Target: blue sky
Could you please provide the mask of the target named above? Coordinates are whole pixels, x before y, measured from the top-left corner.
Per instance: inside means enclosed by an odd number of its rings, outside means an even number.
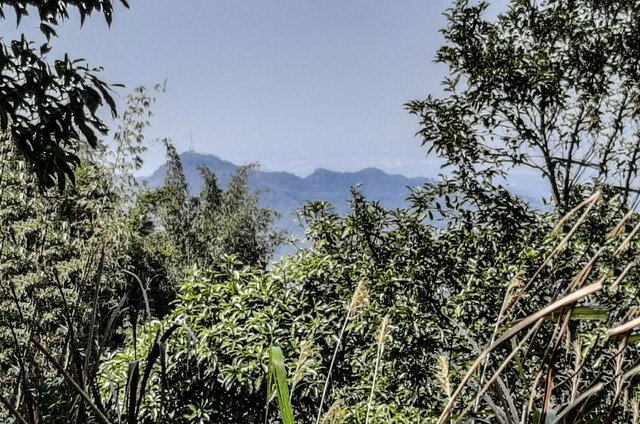
[[[73,57],[87,59],[91,66],[104,66],[103,79],[132,88],[141,84],[150,86],[167,79],[168,92],[159,97],[148,139],[170,137],[181,151],[188,149],[192,131],[195,150],[214,154],[237,163],[258,162],[267,170],[287,170],[305,176],[318,166],[343,171],[373,166],[410,176],[434,175],[439,172],[436,162],[426,158],[426,151],[414,134],[418,129],[417,120],[403,109],[404,102],[440,92],[439,82],[446,70],[432,63],[436,49],[444,41],[439,31],[446,23],[442,14],[452,0],[321,0],[218,1],[208,0],[131,0],[131,10],[119,8],[110,30],[98,16],[89,19],[81,30],[78,18],[65,23],[55,44],[52,59],[66,51]],[[146,171],[153,170],[163,159],[161,148],[151,146]],[[27,21],[17,31],[29,31],[32,22]],[[119,90],[123,98],[129,90]],[[12,23],[4,21],[5,30]]]

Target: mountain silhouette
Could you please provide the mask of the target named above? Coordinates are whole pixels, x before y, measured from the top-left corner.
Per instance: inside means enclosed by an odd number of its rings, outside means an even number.
[[[368,200],[377,201],[386,208],[399,208],[407,205],[406,199],[410,194],[410,188],[420,186],[430,180],[426,178],[409,178],[399,175],[388,174],[378,168],[368,168],[354,172],[338,172],[320,168],[304,178],[288,172],[263,171],[258,168],[251,175],[249,179],[250,188],[255,191],[260,190],[260,206],[277,210],[281,216],[276,225],[294,234],[300,235],[301,231],[294,214],[305,202],[318,200],[327,201],[333,204],[336,212],[343,214],[349,211],[350,188],[356,185]],[[214,155],[190,152],[180,154],[185,175],[192,194],[199,193],[203,186],[203,180],[198,170],[198,165],[206,166],[216,174],[221,187],[226,188],[236,170],[239,166]],[[145,179],[151,187],[163,186],[167,166],[162,165],[150,176]]]

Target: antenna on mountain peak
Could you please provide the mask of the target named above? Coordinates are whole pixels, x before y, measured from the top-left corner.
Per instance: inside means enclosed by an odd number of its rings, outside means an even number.
[[[189,151],[189,153],[194,153],[194,143],[193,136],[193,132],[191,129],[190,134]]]

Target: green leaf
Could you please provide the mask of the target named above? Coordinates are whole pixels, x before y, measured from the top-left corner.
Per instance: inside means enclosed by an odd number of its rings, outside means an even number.
[[[269,361],[268,392],[269,394],[268,399],[270,399],[274,389],[271,384],[272,380],[275,384],[275,389],[277,392],[277,397],[283,424],[294,424],[295,422],[292,408],[290,400],[286,372],[284,364],[284,356],[280,347],[272,346],[269,351]]]

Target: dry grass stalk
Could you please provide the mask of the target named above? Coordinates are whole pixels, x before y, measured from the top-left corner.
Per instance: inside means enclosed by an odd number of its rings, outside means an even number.
[[[390,318],[387,314],[383,319],[383,320],[380,327],[377,340],[379,348],[380,347],[384,347],[385,342],[387,333],[387,329],[390,322]]]
[[[633,377],[639,373],[640,373],[640,364],[630,369],[625,371],[623,375],[623,379],[626,380],[631,379],[629,378]]]
[[[534,407],[534,403],[536,398],[536,394],[534,390],[530,390],[530,393],[526,411],[527,412],[523,415],[522,422],[525,422],[525,417],[527,416],[533,411]],[[542,369],[539,369],[533,382],[532,387],[536,387],[538,386],[543,375]]]
[[[450,377],[450,366],[448,358],[441,354],[438,358],[438,372],[437,376],[440,383],[444,391],[447,396],[447,399],[451,399],[452,395],[452,391]]]
[[[585,201],[588,205],[578,220],[573,226],[570,230],[561,241],[550,254],[546,262],[559,253],[565,248],[569,241],[575,234],[580,226],[584,223],[591,210],[599,200],[600,200],[601,196],[600,192],[596,192],[595,194]],[[566,219],[568,215],[567,215],[562,219]],[[583,207],[582,203],[579,207]]]
[[[617,289],[619,285],[626,277],[633,267],[637,264],[636,261],[631,261],[625,268],[617,279],[612,283],[610,287],[610,291],[615,292]]]
[[[583,364],[582,347],[580,339],[576,339],[573,345],[574,354],[575,360],[574,371],[571,380],[570,403],[571,402],[575,401],[579,388],[581,370]]]
[[[569,326],[573,312],[574,305],[571,305],[565,315],[561,326],[556,325],[553,335],[544,354],[543,364],[546,364],[552,361],[561,345],[563,337],[565,334],[568,341],[570,337]],[[546,422],[547,413],[550,409],[552,393],[554,388],[554,369],[552,365],[547,366],[546,379],[546,384],[544,394],[540,419],[541,422]],[[531,391],[532,396],[535,396],[537,384],[532,386]],[[541,365],[540,369],[540,373],[542,376],[543,368]]]
[[[620,341],[618,345],[617,353],[615,357],[615,390],[614,401],[611,403],[612,407],[611,412],[613,412],[616,403],[618,399],[622,393],[624,388],[624,376],[622,372],[623,365],[624,361],[624,353],[627,348],[628,344],[628,336],[624,336]]]
[[[366,285],[361,281],[357,286],[353,294],[349,307],[349,313],[354,314],[359,307],[364,303],[367,298],[367,294]]]
[[[321,423],[324,424],[337,424],[341,422],[343,415],[343,405],[342,401],[338,398],[332,405],[326,413],[322,416]]]
[[[352,316],[362,304],[364,304],[367,298],[367,292],[366,287],[363,281],[360,281],[355,289],[350,302],[345,319],[339,334],[330,365],[325,382],[316,420],[316,424],[319,424],[322,416],[322,410],[327,393],[333,368],[348,324]]]
[[[533,324],[540,325],[542,319],[552,313],[574,303],[583,298],[602,290],[605,276],[596,283],[591,284],[563,297],[550,305],[527,317],[516,324],[507,331],[499,338],[482,352],[466,373],[438,420],[438,424],[443,424],[449,417],[452,411],[455,402],[471,378],[491,352],[508,340]],[[492,384],[497,374],[506,366],[504,361],[503,364],[487,384]],[[515,348],[507,358],[509,362],[517,350]]]
[[[640,221],[633,229],[616,250],[613,254],[614,256],[618,256],[624,252],[628,247],[633,239],[637,234],[640,230]]]
[[[624,228],[624,226],[628,220],[635,212],[635,211],[632,207],[611,231],[608,235],[608,238],[612,238],[617,236],[621,233]]]
[[[389,316],[386,315],[383,320],[380,327],[377,339],[377,344],[378,346],[373,378],[371,390],[368,402],[366,419],[364,424],[368,424],[373,404],[373,399],[382,355],[384,350],[385,342],[387,334],[387,330],[390,320]]]
[[[508,315],[508,310],[512,307],[512,302],[516,302],[518,298],[517,290],[522,290],[523,282],[521,278],[523,272],[518,272],[510,281],[507,287],[496,323],[493,330],[493,333],[488,344],[491,344],[495,341],[502,323]],[[485,362],[480,377],[480,385],[483,384],[487,370],[488,362]],[[476,411],[479,406],[479,399],[474,406],[474,411]],[[451,397],[451,392],[447,393],[449,400]]]
[[[498,369],[493,374],[484,386],[477,393],[473,401],[464,409],[460,415],[460,418],[464,416],[472,409],[472,405],[477,404],[478,399],[485,396],[488,390],[497,380],[502,372],[508,365],[515,356],[524,346],[527,341],[535,334],[542,323],[542,319],[538,319],[535,323],[534,327],[529,330],[518,344],[502,362]],[[453,404],[452,404],[460,394],[464,386],[462,382],[456,391],[451,397],[448,406],[451,405],[446,417],[444,413],[438,418],[438,424],[443,424],[446,420],[451,411]],[[498,342],[502,340],[502,342],[507,341],[501,337],[495,344],[492,349],[492,350],[499,345]],[[469,371],[478,363],[473,372],[478,368],[479,364],[478,359]],[[468,372],[463,380],[469,381],[470,374]],[[488,355],[484,351],[484,359]]]
[[[560,219],[554,228],[551,232],[551,235],[553,235],[560,231],[560,230],[568,219],[576,212],[580,209],[586,205],[589,205],[588,211],[596,203],[600,200],[601,196],[601,192],[598,191],[568,212],[564,217]]]
[[[596,262],[605,250],[605,245],[598,250],[598,251],[575,277],[567,290],[583,287],[594,270]],[[573,403],[576,399],[580,378],[580,371],[583,365],[579,345],[576,345],[576,363],[573,377],[571,379],[571,393],[570,398]],[[608,237],[612,237],[618,235],[627,219],[633,214],[627,213],[609,234]],[[529,411],[531,411],[533,406],[533,402],[535,398],[535,389],[540,381],[543,373],[539,372],[536,377],[529,401]],[[631,263],[617,279],[612,288],[615,289],[620,282],[624,279],[631,268]],[[604,284],[604,276],[600,281]],[[566,327],[567,321],[566,319],[563,327]],[[566,341],[570,342],[569,335]],[[585,217],[584,213],[581,219]],[[548,399],[549,395],[544,398]]]
[[[511,279],[507,287],[501,308],[495,328],[494,333],[497,333],[500,324],[502,320],[506,318],[507,312],[510,308],[513,301],[518,297],[518,293],[523,289],[524,283],[522,279],[523,273],[524,272],[520,271]]]
[[[309,339],[302,343],[299,356],[293,376],[291,385],[290,398],[292,398],[295,389],[297,385],[304,377],[305,373],[313,369],[313,365],[315,362],[315,345],[313,339]]]
[[[550,235],[554,235],[561,229],[563,225],[568,219],[574,213],[587,204],[587,207],[578,220],[572,227],[562,240],[557,244],[534,274],[522,288],[519,293],[515,295],[509,306],[510,309],[515,306],[518,302],[528,291],[533,283],[544,269],[548,266],[557,255],[562,252],[579,228],[584,222],[590,211],[601,198],[601,192],[596,192],[591,196],[573,209],[564,216],[552,230]]]
[[[629,332],[636,327],[640,325],[640,317],[636,317],[626,323],[610,329],[609,332],[609,337],[613,337],[621,335]]]
[[[589,261],[580,271],[574,278],[571,283],[568,290],[583,287],[589,277],[592,273],[595,267],[597,260],[602,254],[605,250],[605,247],[603,246],[595,253]]]
[[[602,390],[606,386],[602,383],[598,383],[589,389],[584,392],[577,397],[574,402],[571,403],[564,408],[556,415],[556,420],[553,422],[562,422],[563,418],[567,415],[574,409],[585,401],[590,397]]]
[[[488,347],[479,355],[453,394],[449,396],[449,401],[437,423],[444,423],[449,417],[455,403],[465,385],[469,383],[471,377],[494,349],[502,343],[536,322],[536,327],[553,312],[566,308],[570,309],[564,320],[560,334],[555,334],[548,349],[557,349],[563,334],[567,333],[567,344],[571,346],[570,336],[568,334],[568,324],[575,303],[581,299],[602,290],[607,277],[603,276],[595,283],[586,285],[589,278],[594,272],[597,261],[606,249],[602,246],[573,279],[565,293],[570,292],[546,307],[517,323],[495,341],[496,330]],[[548,256],[542,265],[516,296],[513,292],[513,281],[509,284],[499,316],[497,330],[508,308],[513,307],[528,290],[543,268],[550,264],[552,259],[565,249],[568,243],[587,218],[588,214],[600,198],[600,194],[596,193],[564,217],[551,233],[556,233],[573,213],[583,206],[589,205],[577,221]],[[569,404],[559,412],[558,419],[568,414],[588,398],[603,390],[605,385],[601,383],[595,384],[579,394],[580,374],[584,361],[580,345],[577,341],[573,346],[575,358],[574,374],[571,379],[571,390]],[[640,365],[623,373],[622,368],[622,358],[627,343],[622,343],[619,348],[616,365],[616,399],[621,395],[625,380],[640,372]],[[516,348],[512,350],[482,389],[477,392],[474,403],[485,394],[490,386],[497,380],[499,375],[513,359],[515,352],[521,348],[525,341],[523,339]],[[609,336],[613,337],[627,334],[640,325],[640,315],[633,313],[625,319],[625,323],[610,329]],[[640,231],[639,223],[614,251],[614,255],[618,256],[628,248],[632,240]],[[607,236],[614,237],[620,234],[633,212],[628,212]],[[636,264],[633,262],[628,264],[611,286],[611,290],[615,290]],[[552,376],[548,374],[543,410],[547,410],[553,388]],[[530,412],[535,396],[533,388],[529,404]],[[545,373],[540,372],[536,377],[535,387]],[[470,404],[458,417],[462,417],[471,409]],[[634,420],[637,421],[637,412],[638,406],[636,402]],[[526,340],[533,333],[534,328],[526,334]],[[483,371],[481,381],[485,376]]]

